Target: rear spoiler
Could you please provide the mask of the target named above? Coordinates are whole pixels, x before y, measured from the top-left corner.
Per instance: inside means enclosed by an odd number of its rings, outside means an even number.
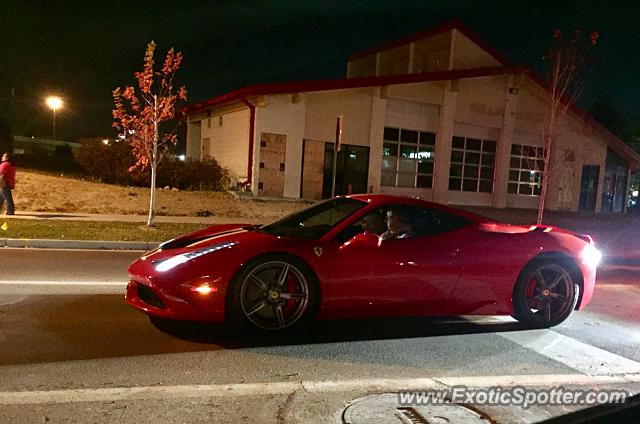
[[[531,231],[536,232],[549,232],[553,231],[566,233],[574,236],[592,245],[594,244],[593,238],[589,235],[576,233],[568,230],[559,228],[559,227],[540,225],[532,225],[530,228]]]

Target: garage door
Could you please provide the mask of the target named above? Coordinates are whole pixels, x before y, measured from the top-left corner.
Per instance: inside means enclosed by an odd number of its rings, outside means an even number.
[[[389,98],[387,104],[385,126],[389,127],[402,128],[432,132],[436,132],[438,126],[439,112],[439,106],[432,104],[402,99],[395,99]]]

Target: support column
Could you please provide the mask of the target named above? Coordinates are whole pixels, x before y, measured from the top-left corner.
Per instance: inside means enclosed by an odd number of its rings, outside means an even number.
[[[187,158],[191,158],[200,159],[201,145],[201,121],[192,121],[188,118],[187,125],[186,148],[185,155]]]
[[[625,192],[624,194],[622,212],[625,213],[627,212],[627,208],[628,198],[630,190],[631,180],[631,169],[627,167],[626,186]]]
[[[494,188],[492,202],[492,207],[502,209],[507,207],[508,182],[511,147],[513,139],[516,120],[516,115],[519,87],[514,84],[514,76],[510,75],[508,79],[507,90],[504,112],[503,122],[498,142],[495,161]]]
[[[374,193],[380,193],[382,158],[382,153],[387,100],[386,99],[386,87],[381,87],[379,93],[373,94],[372,97],[371,111],[370,134],[369,145],[370,149],[369,154],[369,166],[368,173],[367,192]]]
[[[443,101],[440,110],[439,117],[438,130],[436,136],[433,185],[433,201],[445,204],[449,201],[448,194],[449,174],[451,151],[451,146],[453,134],[458,94],[458,80],[446,82],[443,94]]]
[[[599,213],[602,212],[602,195],[604,187],[604,181],[606,170],[606,154],[605,157],[601,160],[600,165],[597,189],[596,196],[596,201],[595,212]]]
[[[415,43],[411,42],[409,47],[409,51],[408,70],[408,74],[410,74],[414,73],[414,65],[415,47]]]

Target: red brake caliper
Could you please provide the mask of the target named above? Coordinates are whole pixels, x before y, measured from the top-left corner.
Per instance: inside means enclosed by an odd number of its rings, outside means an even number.
[[[296,277],[293,273],[289,273],[285,286],[288,293],[297,293],[298,286]],[[287,316],[292,313],[295,309],[297,300],[293,299],[287,299],[284,306],[283,311],[283,315]]]
[[[527,284],[525,297],[528,299],[536,295],[537,282],[535,278],[531,278],[528,282]],[[527,303],[527,307],[534,309],[538,308],[537,307],[537,303],[539,303],[535,300],[528,300]]]

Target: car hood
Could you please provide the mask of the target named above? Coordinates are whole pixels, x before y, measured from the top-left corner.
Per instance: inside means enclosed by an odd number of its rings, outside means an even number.
[[[160,244],[158,248],[164,251],[186,248],[197,245],[206,244],[207,242],[220,236],[241,232],[253,227],[255,227],[249,224],[226,224],[222,225],[216,225],[182,235],[178,237]]]
[[[160,244],[158,248],[153,251],[146,254],[146,258],[152,258],[154,262],[165,258],[198,250],[226,243],[231,243],[233,247],[247,247],[249,244],[254,246],[268,240],[272,240],[273,236],[263,232],[255,231],[256,226],[249,224],[225,224],[208,227],[191,233],[189,233]]]
[[[149,278],[155,273],[154,269],[156,265],[170,258],[198,251],[202,253],[190,258],[185,258],[187,262],[194,263],[204,259],[212,254],[224,263],[226,254],[245,256],[251,253],[255,254],[265,250],[277,238],[264,232],[254,231],[255,226],[247,224],[230,224],[209,227],[195,232],[189,233],[163,243],[156,249],[147,253],[130,265],[129,270],[130,275],[141,275]],[[181,265],[175,269],[185,269]],[[206,250],[210,247],[211,251]],[[221,256],[223,252],[227,253]]]
[[[191,278],[199,277],[203,270],[217,270],[217,272],[233,272],[246,261],[261,254],[272,252],[288,252],[295,254],[306,251],[314,252],[309,246],[313,246],[318,242],[305,239],[277,236],[261,231],[257,226],[251,225],[237,224],[235,225],[219,225],[184,235],[163,244],[157,249],[147,253],[132,263],[128,269],[130,277],[139,281],[154,281],[161,284],[177,281],[185,281]],[[167,267],[163,269],[158,269],[163,262]]]

